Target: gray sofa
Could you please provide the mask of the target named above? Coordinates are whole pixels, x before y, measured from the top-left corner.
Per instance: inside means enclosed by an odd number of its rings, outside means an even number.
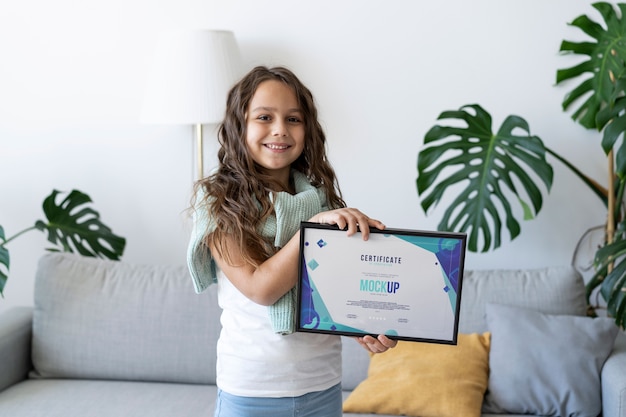
[[[195,417],[212,415],[215,394],[215,344],[219,330],[219,312],[213,287],[201,295],[195,294],[185,266],[148,266],[79,257],[71,254],[47,254],[41,258],[37,270],[33,308],[23,307],[10,309],[0,316],[0,417],[47,417],[162,416]],[[581,277],[568,267],[522,271],[467,271],[463,282],[460,321],[460,333],[486,332],[485,306],[491,302],[520,306],[551,314],[583,315],[585,311],[584,288]],[[621,332],[600,373],[603,417],[626,417],[626,343]],[[354,340],[343,339],[343,387],[345,396],[367,376],[369,356]],[[485,404],[482,415],[488,416],[489,406]]]

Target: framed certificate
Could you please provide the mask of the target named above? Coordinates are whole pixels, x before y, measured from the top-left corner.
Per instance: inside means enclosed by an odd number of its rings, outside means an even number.
[[[346,232],[334,226],[303,222],[301,226],[299,288],[297,300],[296,331],[356,336],[384,334],[393,339],[450,344],[456,345],[466,243],[466,234],[460,233],[389,229],[382,231],[372,228],[368,241],[363,241],[359,233],[348,238]]]

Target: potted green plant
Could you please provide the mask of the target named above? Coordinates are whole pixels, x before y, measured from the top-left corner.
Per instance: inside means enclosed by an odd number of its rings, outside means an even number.
[[[34,225],[19,232],[10,237],[5,237],[4,229],[0,224],[0,295],[4,296],[3,291],[8,279],[10,264],[10,255],[7,245],[16,238],[32,230],[39,230],[47,234],[48,241],[56,246],[47,250],[79,253],[84,256],[99,257],[117,260],[123,255],[126,242],[124,238],[116,235],[100,219],[99,213],[88,205],[92,201],[89,196],[77,190],[72,190],[58,203],[57,197],[64,194],[54,189],[51,194],[44,199],[43,208],[47,221],[37,220]]]
[[[509,115],[497,130],[493,128],[491,115],[478,104],[466,105],[457,110],[441,112],[437,120],[455,121],[450,125],[435,125],[425,135],[423,148],[418,155],[416,184],[422,207],[426,213],[442,200],[444,194],[457,192],[456,197],[447,208],[438,226],[442,230],[468,232],[468,250],[476,252],[493,250],[501,246],[504,227],[512,240],[520,234],[521,227],[513,209],[514,204],[520,205],[525,219],[532,218],[541,210],[544,198],[552,186],[553,172],[548,156],[560,161],[585,183],[607,208],[607,220],[604,244],[594,255],[595,272],[587,284],[587,301],[597,287],[606,302],[607,313],[623,328],[626,323],[626,224],[622,207],[624,189],[626,185],[626,145],[620,139],[626,131],[626,19],[626,4],[617,4],[620,14],[610,3],[601,2],[592,4],[604,19],[604,27],[584,14],[570,22],[591,38],[588,42],[563,41],[560,47],[561,53],[578,55],[586,58],[574,67],[556,70],[557,86],[569,80],[580,83],[566,94],[562,104],[564,111],[575,108],[571,117],[582,126],[600,132],[602,148],[607,155],[608,185],[603,187],[591,179],[555,151],[547,147],[538,136],[531,135],[527,122],[519,116]]]

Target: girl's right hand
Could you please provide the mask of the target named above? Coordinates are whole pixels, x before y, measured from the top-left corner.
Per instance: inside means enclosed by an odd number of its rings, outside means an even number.
[[[384,335],[379,335],[377,338],[367,335],[363,337],[355,337],[356,341],[366,350],[371,353],[381,353],[393,348],[397,345],[397,341],[390,339]]]
[[[347,235],[349,236],[353,235],[359,231],[362,233],[363,240],[368,240],[370,228],[373,227],[380,230],[384,230],[385,226],[381,221],[370,218],[359,210],[354,208],[342,208],[338,209],[322,212],[312,217],[309,221],[319,223],[336,225],[342,230],[347,229]]]

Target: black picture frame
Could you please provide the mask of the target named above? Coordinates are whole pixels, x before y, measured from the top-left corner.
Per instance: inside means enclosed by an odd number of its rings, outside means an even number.
[[[400,229],[370,230],[370,238],[364,242],[359,233],[350,237],[336,226],[302,221],[300,229],[300,251],[296,317],[296,331],[349,336],[359,336],[384,334],[393,339],[448,344],[457,344],[459,318],[467,236],[462,233]]]

